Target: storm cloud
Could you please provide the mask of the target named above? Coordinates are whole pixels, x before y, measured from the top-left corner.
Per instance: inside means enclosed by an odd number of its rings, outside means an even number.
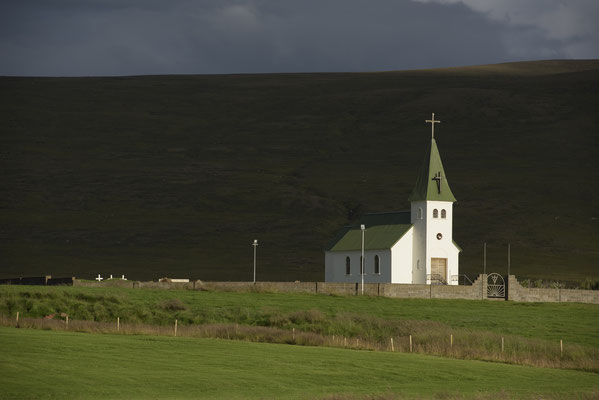
[[[0,75],[82,76],[102,75],[249,73],[261,72],[372,71],[441,67],[551,58],[599,58],[599,3],[594,1],[534,0],[530,1],[468,0],[308,0],[296,1],[236,0],[202,1],[180,0],[161,1],[147,0],[68,0],[40,1],[22,0],[0,4]]]

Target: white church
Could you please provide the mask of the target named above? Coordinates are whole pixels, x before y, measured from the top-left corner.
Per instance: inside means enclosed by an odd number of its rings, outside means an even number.
[[[325,251],[325,281],[352,283],[361,281],[363,271],[365,283],[443,284],[457,285],[459,274],[459,258],[460,248],[452,239],[453,204],[456,200],[448,184],[434,136],[435,119],[433,112],[431,120],[425,120],[432,125],[432,138],[426,153],[423,165],[413,190],[408,199],[411,203],[411,211],[367,214],[356,225],[344,227]],[[362,266],[362,251],[364,255]]]

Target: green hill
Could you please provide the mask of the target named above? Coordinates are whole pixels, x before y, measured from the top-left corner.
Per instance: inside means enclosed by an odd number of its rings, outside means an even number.
[[[575,281],[589,277],[599,279],[599,195],[599,159],[596,154],[599,123],[599,60],[584,61],[551,61],[431,70],[376,73],[291,74],[85,78],[32,78],[0,77],[0,113],[2,164],[0,187],[0,277],[46,274],[91,277],[97,273],[121,275],[144,280],[163,276],[218,280],[250,280],[252,276],[252,240],[258,238],[258,280],[324,280],[324,247],[338,229],[366,212],[405,210],[431,133],[424,121],[433,111],[442,122],[436,129],[436,138],[456,202],[453,235],[462,248],[461,271],[472,276],[482,271],[482,243],[488,242],[488,271],[506,272],[506,243],[512,243],[512,271],[516,276]]]

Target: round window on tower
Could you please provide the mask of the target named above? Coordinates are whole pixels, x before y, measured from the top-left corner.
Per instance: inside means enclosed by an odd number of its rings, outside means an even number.
[[[443,236],[442,233],[437,233],[436,238],[439,240],[441,240]]]

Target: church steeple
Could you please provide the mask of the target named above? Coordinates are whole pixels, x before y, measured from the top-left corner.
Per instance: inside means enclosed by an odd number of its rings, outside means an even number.
[[[434,124],[441,121],[435,121],[433,112],[432,120],[425,121],[430,122],[432,126],[432,138],[424,159],[424,162],[412,193],[408,199],[410,202],[419,201],[446,201],[455,202],[456,200],[450,188],[444,172],[443,166],[434,136]]]

